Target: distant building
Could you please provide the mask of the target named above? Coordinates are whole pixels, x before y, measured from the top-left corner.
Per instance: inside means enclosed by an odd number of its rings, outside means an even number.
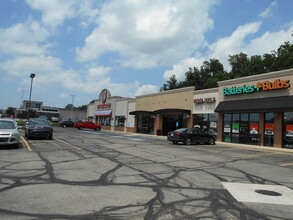
[[[73,111],[65,109],[66,108],[60,108],[47,106],[43,106],[43,102],[38,101],[34,101],[24,100],[22,104],[22,108],[20,109],[16,109],[17,113],[25,112],[29,109],[35,110],[38,117],[42,115],[48,116],[49,118],[54,117],[61,119],[62,119],[83,120],[87,118],[87,111],[73,110]]]

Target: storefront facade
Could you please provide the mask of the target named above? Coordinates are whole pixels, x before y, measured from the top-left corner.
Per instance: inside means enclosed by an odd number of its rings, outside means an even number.
[[[193,87],[189,87],[155,93],[147,95],[137,96],[135,99],[125,98],[117,96],[112,97],[109,91],[105,89],[101,92],[98,100],[95,100],[88,105],[88,118],[102,125],[102,129],[157,135],[166,135],[170,131],[185,127],[199,127],[217,136],[217,141],[261,146],[284,148],[293,148],[293,88],[291,84],[293,81],[293,69],[269,73],[218,82],[219,87],[211,89],[197,90]]]
[[[93,121],[101,125],[102,129],[107,130],[126,132],[132,132],[134,129],[134,116],[128,115],[129,111],[135,110],[135,100],[130,98],[126,98],[118,96],[111,96],[110,90],[103,89],[100,94],[98,99],[91,102],[88,106],[87,111],[88,119]]]
[[[204,130],[217,136],[217,117],[218,119],[217,113],[213,112],[218,104],[218,88],[212,88],[214,89],[210,89],[200,90],[194,91],[194,96],[193,113],[193,127],[198,127]]]
[[[218,113],[218,141],[262,146],[284,148],[293,148],[293,89],[291,84],[293,81],[293,69],[263,74],[241,78],[219,82],[219,103],[214,111]]]
[[[135,116],[135,132],[138,133],[150,134],[159,135],[167,135],[168,132],[184,127],[192,127],[193,121],[192,113],[193,103],[193,97],[194,87],[187,87],[187,88],[165,91],[148,95],[138,96],[136,98],[136,110],[129,113]]]

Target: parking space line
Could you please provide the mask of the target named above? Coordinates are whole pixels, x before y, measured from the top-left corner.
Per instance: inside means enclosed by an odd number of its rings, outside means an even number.
[[[292,165],[293,167],[293,163],[288,163],[286,164],[281,164],[278,166],[291,166]]]
[[[33,151],[32,150],[30,146],[24,138],[22,135],[21,138],[24,143],[29,151]]]
[[[286,154],[284,153],[261,153],[259,154],[244,154],[232,155],[229,157],[255,157],[260,156],[273,155]]]
[[[56,140],[67,145],[79,150],[81,150],[81,148],[80,148],[65,141],[60,139],[54,139]]]

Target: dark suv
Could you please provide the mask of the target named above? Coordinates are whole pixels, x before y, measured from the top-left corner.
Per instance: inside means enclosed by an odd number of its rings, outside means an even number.
[[[70,120],[64,120],[60,122],[60,126],[65,128],[66,127],[74,127],[74,122]]]
[[[40,118],[30,118],[27,123],[25,129],[25,137],[28,139],[30,139],[34,137],[37,138],[47,138],[50,140],[52,140],[53,134],[53,129],[51,125],[50,125],[48,121]]]

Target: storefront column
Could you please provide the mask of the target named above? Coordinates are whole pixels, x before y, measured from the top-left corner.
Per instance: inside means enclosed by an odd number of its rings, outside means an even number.
[[[221,141],[220,142],[223,140],[223,124],[224,116],[223,118],[224,114],[222,113],[218,113],[217,129],[217,141]]]
[[[187,128],[193,128],[193,116],[194,115],[190,114],[188,119],[187,122]]]
[[[162,135],[162,131],[163,120],[163,116],[159,114],[157,114],[154,120],[154,135]],[[161,133],[158,133],[158,129],[159,131],[160,129]]]
[[[274,147],[281,148],[282,148],[282,128],[283,116],[282,112],[277,112],[275,113],[274,122],[275,126],[274,133]]]
[[[134,133],[137,133],[137,127],[138,117],[139,116],[135,115],[134,120]]]
[[[264,146],[265,140],[265,135],[264,137],[265,129],[265,114],[264,112],[260,112],[259,115],[259,146]]]

